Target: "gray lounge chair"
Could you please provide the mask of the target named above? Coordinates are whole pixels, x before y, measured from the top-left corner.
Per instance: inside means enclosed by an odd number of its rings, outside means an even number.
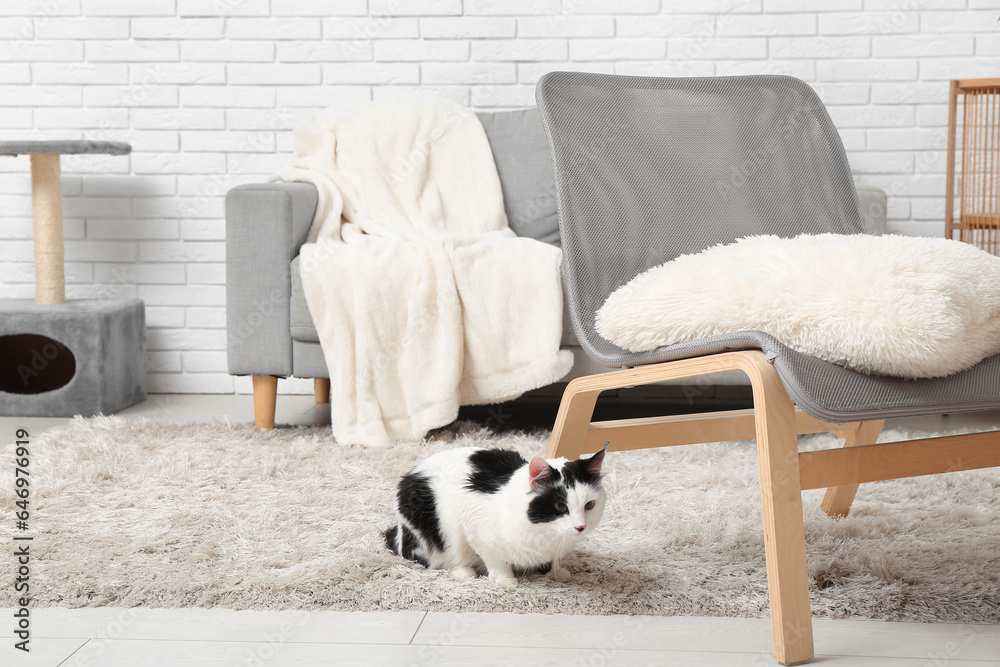
[[[1000,465],[1000,434],[994,432],[875,445],[884,418],[1000,408],[1000,356],[986,359],[967,371],[948,377],[916,381],[865,375],[798,353],[762,332],[745,331],[633,354],[617,347],[595,332],[594,315],[610,293],[643,271],[684,254],[754,234],[863,233],[863,224],[842,143],[822,103],[807,84],[790,77],[657,78],[554,72],[539,80],[536,95],[555,169],[566,300],[575,333],[586,353],[604,366],[625,369],[576,379],[566,386],[546,456],[576,458],[610,440],[612,450],[676,445],[757,437],[775,658],[788,665],[814,658],[801,495],[803,489],[828,488],[822,505],[829,515],[847,515],[859,483]],[[753,385],[754,410],[591,423],[600,391],[728,370],[744,370]],[[845,439],[845,448],[799,454],[796,435],[832,431]]]

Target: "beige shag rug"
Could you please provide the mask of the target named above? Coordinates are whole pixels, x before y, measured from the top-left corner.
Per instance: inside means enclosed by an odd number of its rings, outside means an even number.
[[[608,509],[597,533],[565,564],[575,575],[568,584],[533,575],[513,589],[500,589],[485,579],[460,581],[393,556],[383,547],[381,531],[392,522],[392,498],[398,477],[426,455],[447,448],[474,445],[505,446],[531,455],[544,453],[547,433],[499,435],[465,423],[436,431],[428,441],[383,448],[338,446],[327,428],[284,428],[264,433],[245,425],[168,425],[103,417],[80,419],[32,439],[32,551],[31,590],[37,606],[219,606],[237,609],[445,610],[612,614],[760,616],[768,609],[755,445],[748,441],[607,454]],[[804,493],[813,611],[818,616],[903,620],[1000,621],[1000,469],[863,485],[851,517],[835,522],[819,510],[820,491]],[[9,541],[14,507],[11,483],[0,490],[0,509]],[[13,568],[0,572],[0,606],[13,606]],[[835,445],[832,435],[803,438],[802,449]],[[2,460],[13,460],[13,445],[5,442]],[[901,439],[910,435],[889,431],[882,440]]]

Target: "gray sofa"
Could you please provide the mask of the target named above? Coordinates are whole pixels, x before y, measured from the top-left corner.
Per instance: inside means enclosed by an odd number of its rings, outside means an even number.
[[[317,201],[316,192],[312,185],[299,183],[246,184],[229,190],[226,199],[227,288],[227,342],[229,374],[253,375],[257,424],[272,427],[277,377],[317,378],[317,401],[329,390],[328,369],[303,293],[298,270],[298,254],[310,227]],[[499,173],[510,227],[519,235],[558,245],[559,235],[554,181],[545,137],[535,108],[479,114],[493,151]],[[878,188],[861,187],[857,192],[868,231],[881,235],[885,229],[886,194]],[[565,380],[609,370],[595,364],[581,350],[565,315],[563,345],[573,351],[577,362]],[[707,383],[723,385],[746,384],[741,374],[729,374],[708,378]]]

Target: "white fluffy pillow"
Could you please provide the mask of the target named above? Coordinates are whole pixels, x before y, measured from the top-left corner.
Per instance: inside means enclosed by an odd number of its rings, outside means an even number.
[[[1000,352],[1000,259],[965,243],[938,238],[823,234],[784,239],[773,236],[750,237],[678,258],[643,273],[611,294],[596,316],[596,330],[608,340],[632,352],[650,351],[661,346],[744,330],[764,331],[797,351],[867,373],[912,378],[945,376],[968,368],[984,358]]]

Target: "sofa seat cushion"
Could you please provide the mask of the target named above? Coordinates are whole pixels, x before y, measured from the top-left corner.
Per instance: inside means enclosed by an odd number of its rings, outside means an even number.
[[[319,337],[306,301],[299,269],[300,256],[296,256],[291,263],[290,324],[290,333],[293,340],[311,342],[319,342]]]

